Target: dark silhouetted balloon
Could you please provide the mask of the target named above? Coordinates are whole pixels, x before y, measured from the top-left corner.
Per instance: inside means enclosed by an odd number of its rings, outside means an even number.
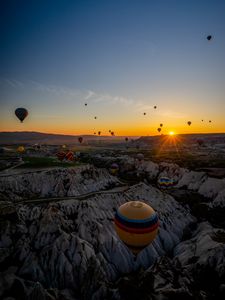
[[[94,132],[94,135],[96,135],[96,132]]]
[[[157,131],[160,132],[161,132],[161,128],[158,128]]]
[[[101,135],[101,131],[98,131],[98,135],[100,136]]]
[[[192,123],[193,122],[189,121],[186,123],[190,126]]]
[[[154,109],[158,108],[156,107],[158,106],[154,106]]]
[[[161,123],[160,126],[161,127],[164,125]]]
[[[111,135],[114,136],[114,132],[112,131],[111,130]]]
[[[79,137],[78,139],[79,143],[82,143],[83,139],[83,137]]]
[[[202,118],[202,123],[204,121]]]
[[[97,116],[95,116],[94,119],[97,119]]]
[[[111,131],[112,130],[109,130],[109,134]]]
[[[144,111],[143,115],[147,115],[146,114]]]
[[[85,106],[87,106],[87,103],[85,103]]]
[[[18,108],[15,110],[15,114],[20,121],[23,122],[23,120],[27,117],[28,113],[28,111],[24,108]]]
[[[128,137],[126,137],[125,139],[126,143],[128,141]]]
[[[212,36],[210,35],[209,36],[208,34],[207,39],[209,42],[212,38]]]
[[[210,123],[213,121],[209,120],[209,124]]]

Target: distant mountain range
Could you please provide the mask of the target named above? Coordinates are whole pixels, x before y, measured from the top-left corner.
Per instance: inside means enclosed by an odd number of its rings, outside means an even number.
[[[0,144],[17,144],[21,143],[26,144],[35,144],[35,143],[56,145],[63,144],[78,144],[78,137],[81,136],[83,137],[84,142],[93,143],[99,140],[103,140],[111,142],[119,142],[124,141],[125,136],[117,136],[113,137],[109,136],[88,135],[70,135],[56,134],[36,132],[23,131],[21,132],[0,132]],[[214,134],[183,134],[178,136],[186,139],[190,139],[197,140],[195,139],[214,140],[225,142],[225,133],[216,133]],[[150,136],[136,137],[133,136],[129,139],[136,139],[137,142],[148,142],[156,140],[161,136]]]
[[[109,136],[87,135],[67,135],[59,134],[43,133],[37,132],[24,131],[20,132],[0,132],[0,144],[17,144],[21,143],[26,144],[36,144],[34,143],[43,144],[50,144],[54,145],[63,144],[77,144],[78,142],[78,137],[82,136],[85,144],[85,140],[87,142],[91,142],[98,141],[99,139],[103,140],[116,141],[120,141],[124,139],[124,137],[116,137],[118,136],[113,137]]]

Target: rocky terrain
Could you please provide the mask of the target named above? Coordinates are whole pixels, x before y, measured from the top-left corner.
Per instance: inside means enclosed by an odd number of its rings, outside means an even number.
[[[225,227],[224,221],[225,197],[225,179],[212,178],[203,172],[194,172],[174,164],[163,163],[157,164],[150,161],[141,161],[125,156],[116,158],[103,156],[92,157],[93,165],[65,169],[61,168],[0,177],[0,299],[61,299],[76,300],[119,299],[225,299]],[[160,223],[159,233],[155,241],[135,257],[118,238],[114,230],[113,221],[115,211],[122,203],[133,200],[141,200],[151,205],[158,212]],[[176,186],[170,190],[160,190],[157,186],[157,180],[161,175],[175,178]],[[107,169],[114,160],[120,165],[119,177],[111,176]],[[120,190],[114,187],[126,187]]]

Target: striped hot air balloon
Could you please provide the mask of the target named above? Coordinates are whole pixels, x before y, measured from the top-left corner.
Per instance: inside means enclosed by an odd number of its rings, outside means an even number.
[[[113,163],[110,167],[110,172],[112,175],[116,175],[118,173],[119,169],[119,165],[117,163]]]
[[[59,153],[58,151],[56,155],[57,157],[57,158],[61,161],[65,158],[66,154],[65,152],[61,151]]]
[[[124,204],[119,207],[115,215],[114,219],[115,229],[117,233],[120,238],[124,243],[135,255],[137,254],[146,247],[154,240],[156,236],[158,231],[159,223],[158,217],[156,213],[152,207],[148,205],[143,202],[137,201],[132,201]]]
[[[160,177],[158,180],[158,184],[160,188],[168,188],[174,186],[174,180],[170,178],[166,177]]]
[[[66,153],[65,158],[65,159],[69,161],[73,161],[74,159],[74,153],[71,151],[70,151]]]

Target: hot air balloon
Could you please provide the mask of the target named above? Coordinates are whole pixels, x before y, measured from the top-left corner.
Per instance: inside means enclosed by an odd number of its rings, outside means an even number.
[[[79,144],[80,143],[82,143],[83,139],[83,137],[78,137]]]
[[[94,119],[97,119],[97,116],[95,116]]]
[[[154,106],[154,109],[158,108],[156,107],[158,106]]]
[[[192,123],[193,122],[189,121],[186,123],[190,126]]]
[[[24,146],[20,146],[17,148],[17,152],[20,153],[24,153],[25,151],[25,147]]]
[[[158,128],[157,131],[160,132],[161,132],[161,128]]]
[[[138,153],[137,156],[136,156],[139,161],[145,160],[144,159],[144,155],[142,153]]]
[[[110,172],[112,175],[116,175],[118,173],[119,167],[117,163],[113,163],[110,167]]]
[[[87,106],[87,103],[85,103],[85,106]]]
[[[125,139],[125,140],[127,143],[129,139],[128,138],[127,136]]]
[[[201,121],[203,122],[205,120],[202,119]]]
[[[26,117],[27,117],[28,113],[28,111],[24,108],[18,108],[15,110],[15,114],[17,117],[21,122],[21,124]]]
[[[65,158],[66,154],[65,152],[61,151],[56,154],[57,158],[61,161]]]
[[[116,232],[119,237],[130,250],[136,255],[153,241],[157,235],[159,224],[158,216],[152,207],[148,205],[143,202],[137,201],[130,201],[120,206],[117,211],[115,215],[114,222]]]
[[[101,135],[101,131],[98,131],[98,135],[100,136]]]
[[[161,127],[164,125],[161,123],[160,126]]]
[[[109,130],[109,134],[111,131],[112,130]]]
[[[200,147],[204,145],[204,140],[200,139],[199,139],[196,141],[197,143]]]
[[[210,35],[209,36],[208,34],[207,39],[209,42],[212,38],[212,36]]]
[[[94,132],[94,135],[96,135],[96,132]]]
[[[111,136],[114,136],[114,132],[112,130],[111,132]]]
[[[146,115],[146,112],[144,112],[143,115]]]
[[[158,180],[158,186],[161,188],[168,188],[174,186],[174,184],[175,184],[173,179],[166,177],[160,177]]]
[[[210,123],[213,121],[209,120],[209,124]]]
[[[74,159],[74,153],[72,151],[68,151],[70,152],[67,152],[64,158],[69,161],[73,161]]]

